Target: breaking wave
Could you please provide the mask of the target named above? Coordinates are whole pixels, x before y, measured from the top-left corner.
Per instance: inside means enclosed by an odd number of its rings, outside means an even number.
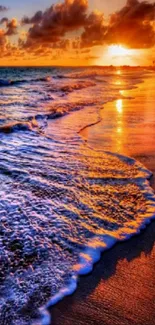
[[[4,318],[7,325],[11,325],[35,323],[35,318],[38,324],[50,324],[50,316],[48,308],[67,295],[72,293],[76,289],[78,275],[87,273],[91,271],[94,263],[99,260],[101,252],[110,247],[117,241],[128,239],[134,234],[139,232],[155,215],[155,198],[147,180],[152,174],[132,159],[114,154],[96,152],[83,145],[71,141],[68,144],[46,138],[40,135],[39,140],[35,134],[26,133],[24,138],[22,132],[1,139],[2,144],[1,153],[4,157],[0,164],[1,196],[0,204],[1,226],[0,232],[1,236],[0,248],[1,254],[1,298],[0,306],[1,322]],[[42,309],[38,308],[43,305]]]
[[[34,324],[49,325],[51,321],[49,310],[51,306],[64,297],[74,292],[76,288],[79,275],[86,274],[92,270],[93,264],[99,260],[102,252],[108,249],[118,241],[123,241],[140,232],[155,215],[155,196],[149,184],[151,173],[143,166],[131,158],[108,152],[98,152],[87,146],[82,140],[78,131],[87,125],[93,123],[99,119],[99,111],[104,102],[112,100],[120,95],[117,89],[111,87],[112,82],[104,75],[106,82],[102,82],[98,72],[94,75],[96,79],[72,81],[69,75],[77,73],[77,71],[58,71],[54,70],[53,75],[58,77],[48,80],[46,74],[52,71],[33,70],[34,78],[31,73],[25,69],[21,80],[31,80],[15,91],[3,83],[2,95],[3,99],[0,106],[0,156],[0,180],[1,184],[0,193],[0,293],[0,323],[10,325],[27,325]],[[135,86],[138,79],[129,77],[129,83],[126,76],[122,77],[123,87]],[[43,99],[52,93],[52,99],[48,105],[48,101],[42,106]],[[85,114],[78,115],[76,110],[85,110]],[[112,72],[110,78],[117,80],[116,76]],[[87,71],[91,76],[95,71]],[[13,77],[18,71],[12,71]],[[37,79],[41,84],[33,82]],[[99,79],[97,83],[96,74]],[[67,123],[66,113],[69,121]]]
[[[27,79],[11,80],[4,80],[0,79],[0,87],[13,86],[25,83],[36,82],[40,82],[42,81],[47,82],[51,80],[51,79],[48,75],[47,77],[34,79],[30,79],[26,80]]]

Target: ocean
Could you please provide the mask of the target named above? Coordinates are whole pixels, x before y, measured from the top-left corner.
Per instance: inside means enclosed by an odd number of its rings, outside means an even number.
[[[93,264],[99,260],[102,252],[110,248],[118,241],[123,241],[140,232],[155,215],[155,196],[149,184],[151,172],[136,160],[114,152],[98,150],[94,146],[90,147],[80,133],[87,127],[99,123],[101,119],[100,113],[106,103],[124,98],[123,90],[132,89],[138,86],[151,72],[143,68],[107,68],[103,67],[71,68],[36,68],[0,68],[0,179],[1,183],[0,194],[0,325],[28,325],[33,324],[48,325],[52,322],[48,309],[64,297],[73,293],[77,287],[79,275],[86,274],[92,270]]]

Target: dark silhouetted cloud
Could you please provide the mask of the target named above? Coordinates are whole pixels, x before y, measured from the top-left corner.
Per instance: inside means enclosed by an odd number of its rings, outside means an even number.
[[[47,44],[59,42],[63,38],[67,32],[71,32],[76,30],[84,26],[86,21],[88,5],[88,0],[64,0],[64,2],[53,5],[43,13],[41,11],[37,12],[32,18],[24,17],[22,20],[22,24],[33,24],[33,26],[29,29],[27,37],[27,41],[25,42],[25,46],[28,47],[38,46],[40,44],[49,45]]]
[[[0,5],[0,12],[3,12],[8,10],[8,8],[2,5]]]
[[[149,3],[148,1],[128,0],[126,5],[119,11],[111,15],[107,33],[106,38],[106,42],[109,44],[113,43],[116,44],[120,43],[132,48],[149,48],[155,45],[155,32],[153,24],[155,16],[155,3]]]
[[[43,17],[43,12],[41,11],[39,11],[35,13],[35,15],[30,18],[26,16],[22,19],[21,23],[22,25],[31,24],[36,24],[40,23]]]
[[[9,22],[9,19],[6,23],[7,30],[6,31],[6,35],[9,36],[17,34],[17,31],[18,23],[16,18],[12,18]]]
[[[27,54],[31,49],[31,55],[38,56],[48,55],[53,50],[52,56],[58,51],[62,52],[71,50],[75,54],[77,50],[82,55],[86,54],[86,57],[91,57],[90,51],[92,47],[97,46],[120,44],[132,48],[150,48],[155,46],[155,2],[151,3],[149,1],[127,0],[126,5],[119,10],[110,15],[108,20],[104,18],[104,13],[96,11],[91,12],[88,5],[88,0],[62,0],[62,2],[54,4],[44,11],[37,11],[34,15],[29,17],[25,16],[21,21],[21,27],[26,26],[26,31],[21,31],[21,28],[18,29],[18,23],[15,18],[9,19],[5,17],[1,18],[0,23],[4,29],[0,29],[0,40],[1,50],[3,44],[3,53],[18,53]],[[19,32],[18,44],[15,46],[11,45],[10,36],[17,34]],[[0,6],[0,11],[5,11],[7,8]]]
[[[104,16],[100,13],[92,13],[87,20],[87,23],[84,27],[84,31],[81,36],[81,47],[91,47],[96,45],[111,44],[120,44],[128,46],[130,48],[149,48],[155,46],[155,30],[154,26],[155,14],[155,3],[149,3],[148,1],[128,0],[126,4],[120,11],[113,13],[110,17],[108,24],[104,21]]]
[[[120,44],[125,45],[131,48],[149,48],[155,45],[155,32],[153,24],[155,13],[155,3],[149,3],[148,1],[128,0],[125,6],[119,11],[112,14],[108,22],[104,18],[104,14],[100,12],[93,12],[89,13],[88,2],[87,0],[64,0],[64,2],[53,5],[44,12],[40,11],[36,12],[31,18],[25,16],[22,20],[21,24],[33,24],[29,29],[26,40],[22,45],[26,48],[35,48],[41,45],[45,47],[53,44],[53,46],[64,39],[67,33],[76,31],[81,29],[82,31],[79,39],[75,39],[72,43],[74,49],[79,48],[87,48],[99,45],[110,44]]]
[[[6,36],[11,36],[17,34],[17,31],[18,23],[16,18],[12,18],[10,21],[7,17],[3,17],[0,21],[0,24],[5,24],[5,28],[6,27],[5,31],[3,31]]]
[[[92,12],[87,18],[85,23],[84,30],[84,31],[81,36],[81,47],[90,47],[103,44],[104,42],[104,36],[106,32],[107,28],[105,24],[104,17],[104,16],[102,13],[98,12]]]
[[[8,22],[8,18],[4,17],[0,20],[0,24],[7,23]]]

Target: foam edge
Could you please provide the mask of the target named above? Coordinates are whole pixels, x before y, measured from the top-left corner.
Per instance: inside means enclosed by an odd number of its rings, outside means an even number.
[[[84,250],[80,252],[79,257],[79,263],[73,267],[74,274],[72,276],[67,286],[63,288],[55,295],[43,306],[39,310],[40,315],[40,319],[32,325],[50,325],[52,320],[51,318],[51,314],[49,311],[50,308],[55,305],[67,296],[72,295],[77,288],[78,280],[81,275],[85,275],[92,272],[94,264],[98,262],[101,258],[101,254],[112,247],[118,242],[123,242],[128,240],[135,235],[140,234],[141,230],[145,229],[148,224],[155,218],[155,195],[150,185],[148,180],[145,180],[143,184],[144,188],[143,194],[144,192],[145,197],[148,201],[147,206],[147,214],[140,214],[136,225],[132,226],[131,222],[126,224],[126,232],[122,232],[118,233],[119,237],[114,237],[110,235],[95,236],[89,241],[87,246]]]

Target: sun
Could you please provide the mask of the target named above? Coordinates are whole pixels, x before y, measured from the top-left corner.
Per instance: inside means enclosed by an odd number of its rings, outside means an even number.
[[[111,45],[113,46],[109,46],[109,53],[111,56],[122,57],[128,55],[129,55],[129,50],[126,48],[120,45]]]

